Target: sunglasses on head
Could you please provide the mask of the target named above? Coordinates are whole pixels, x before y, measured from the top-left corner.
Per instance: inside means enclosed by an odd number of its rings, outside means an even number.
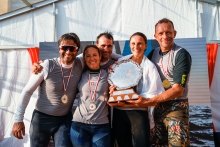
[[[59,48],[65,51],[69,50],[71,52],[77,52],[78,51],[78,47],[71,45],[66,46],[68,45],[62,45],[60,46],[59,47]]]

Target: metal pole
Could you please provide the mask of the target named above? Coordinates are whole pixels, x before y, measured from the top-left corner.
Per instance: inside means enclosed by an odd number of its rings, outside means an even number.
[[[56,40],[56,6],[54,2],[53,4],[53,37],[54,43]]]
[[[195,29],[196,27],[195,33],[195,37],[198,38],[198,31],[199,33],[198,24],[198,0],[196,0],[195,4],[196,2],[196,15],[195,20],[196,18],[195,25]]]

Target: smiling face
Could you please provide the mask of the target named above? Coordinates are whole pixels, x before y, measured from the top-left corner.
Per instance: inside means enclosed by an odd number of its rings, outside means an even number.
[[[75,58],[76,58],[77,52],[78,51],[74,51],[72,52],[68,50],[67,51],[63,50],[60,48],[59,49],[60,59],[61,63],[68,65],[72,64]],[[69,46],[67,45],[72,46],[77,46],[77,44],[72,40],[63,40],[60,42],[60,46]]]
[[[167,23],[161,23],[157,24],[156,28],[155,29],[155,34],[154,36],[160,45],[161,51],[164,52],[171,50],[174,44],[174,39],[176,35],[176,32],[173,27],[171,23],[169,22]]]
[[[113,45],[113,40],[109,39],[104,36],[102,36],[98,39],[98,43],[96,45],[100,50],[102,54],[102,62],[103,62],[107,61],[112,53]]]
[[[95,70],[96,70],[100,68],[101,55],[99,54],[98,49],[97,49],[93,47],[88,47],[85,52],[84,58],[86,65],[90,68],[88,69]]]
[[[131,51],[134,57],[140,57],[142,59],[143,56],[147,46],[147,42],[146,44],[145,41],[143,37],[138,35],[134,35],[136,36],[132,36],[130,40],[130,45]]]

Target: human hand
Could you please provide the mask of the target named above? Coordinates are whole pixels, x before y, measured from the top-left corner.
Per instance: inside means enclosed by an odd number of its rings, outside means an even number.
[[[109,66],[108,71],[108,73],[113,72],[114,72],[114,67],[119,64],[118,63],[116,60],[113,65]]]
[[[32,72],[33,74],[37,74],[41,72],[43,68],[40,64],[41,63],[43,63],[43,60],[38,61],[40,62],[35,62],[32,66]]]
[[[15,137],[19,139],[23,139],[23,137],[25,134],[25,127],[23,122],[15,122],[12,129],[12,133]]]
[[[114,72],[113,69],[112,65],[110,66],[109,66],[108,70],[108,74],[112,72]]]
[[[140,107],[155,106],[157,103],[151,101],[151,99],[142,97],[143,96],[138,95],[138,99],[127,100],[126,102],[132,104],[136,105]]]
[[[116,88],[116,86],[115,85],[111,85],[109,88],[109,94],[112,95]]]

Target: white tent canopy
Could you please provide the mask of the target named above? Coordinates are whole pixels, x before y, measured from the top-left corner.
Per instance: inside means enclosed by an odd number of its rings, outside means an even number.
[[[56,41],[63,34],[69,32],[74,32],[79,35],[79,36],[82,41],[95,40],[97,35],[101,32],[105,31],[109,31],[113,32],[115,40],[128,40],[130,35],[138,31],[145,33],[149,39],[154,39],[154,24],[160,19],[166,17],[170,19],[174,22],[175,28],[177,31],[177,38],[207,37],[206,41],[213,40],[220,40],[220,6],[201,2],[198,2],[198,10],[197,12],[196,0],[151,0],[135,0],[137,1],[129,0],[125,1],[121,0],[61,0],[54,3],[34,9],[34,5],[30,11],[8,18],[0,20],[0,46],[15,45],[23,45],[38,44],[45,41],[47,42]]]
[[[0,116],[3,118],[0,127],[0,146],[16,146],[29,147],[28,133],[31,116],[34,105],[37,99],[37,90],[33,95],[29,105],[26,110],[24,122],[26,126],[26,134],[23,140],[16,139],[11,134],[11,130],[13,122],[14,113],[16,109],[17,99],[20,94],[22,89],[27,82],[31,74],[31,58],[28,53],[27,48],[31,47],[38,46],[40,42],[55,42],[63,33],[74,32],[80,37],[81,41],[92,41],[96,40],[96,36],[102,32],[107,31],[111,31],[114,35],[114,40],[128,40],[133,33],[139,31],[145,33],[149,39],[154,39],[154,26],[158,20],[165,17],[172,20],[177,31],[177,38],[195,38],[185,42],[195,45],[198,45],[196,37],[206,37],[206,41],[216,40],[220,40],[220,6],[193,0],[105,0],[45,0],[38,4],[34,4],[32,8],[26,8],[17,10],[12,12],[16,16],[4,17],[10,14],[0,15],[0,74],[0,81],[7,81],[0,83]],[[205,62],[200,62],[199,66],[193,64],[193,70],[197,70],[199,74],[203,73],[207,74],[205,38],[202,38],[201,47],[196,51],[190,53],[194,56],[193,61],[200,58]],[[209,97],[208,79],[191,74],[191,77],[196,77],[201,78],[206,85],[195,82],[190,86],[198,88],[199,86],[204,88],[198,89],[208,94],[202,96]],[[192,96],[202,101],[200,97],[200,95]],[[206,98],[204,103],[211,103]],[[198,52],[204,56],[198,56]],[[178,39],[174,40],[179,44]],[[201,91],[196,91],[198,93]]]

